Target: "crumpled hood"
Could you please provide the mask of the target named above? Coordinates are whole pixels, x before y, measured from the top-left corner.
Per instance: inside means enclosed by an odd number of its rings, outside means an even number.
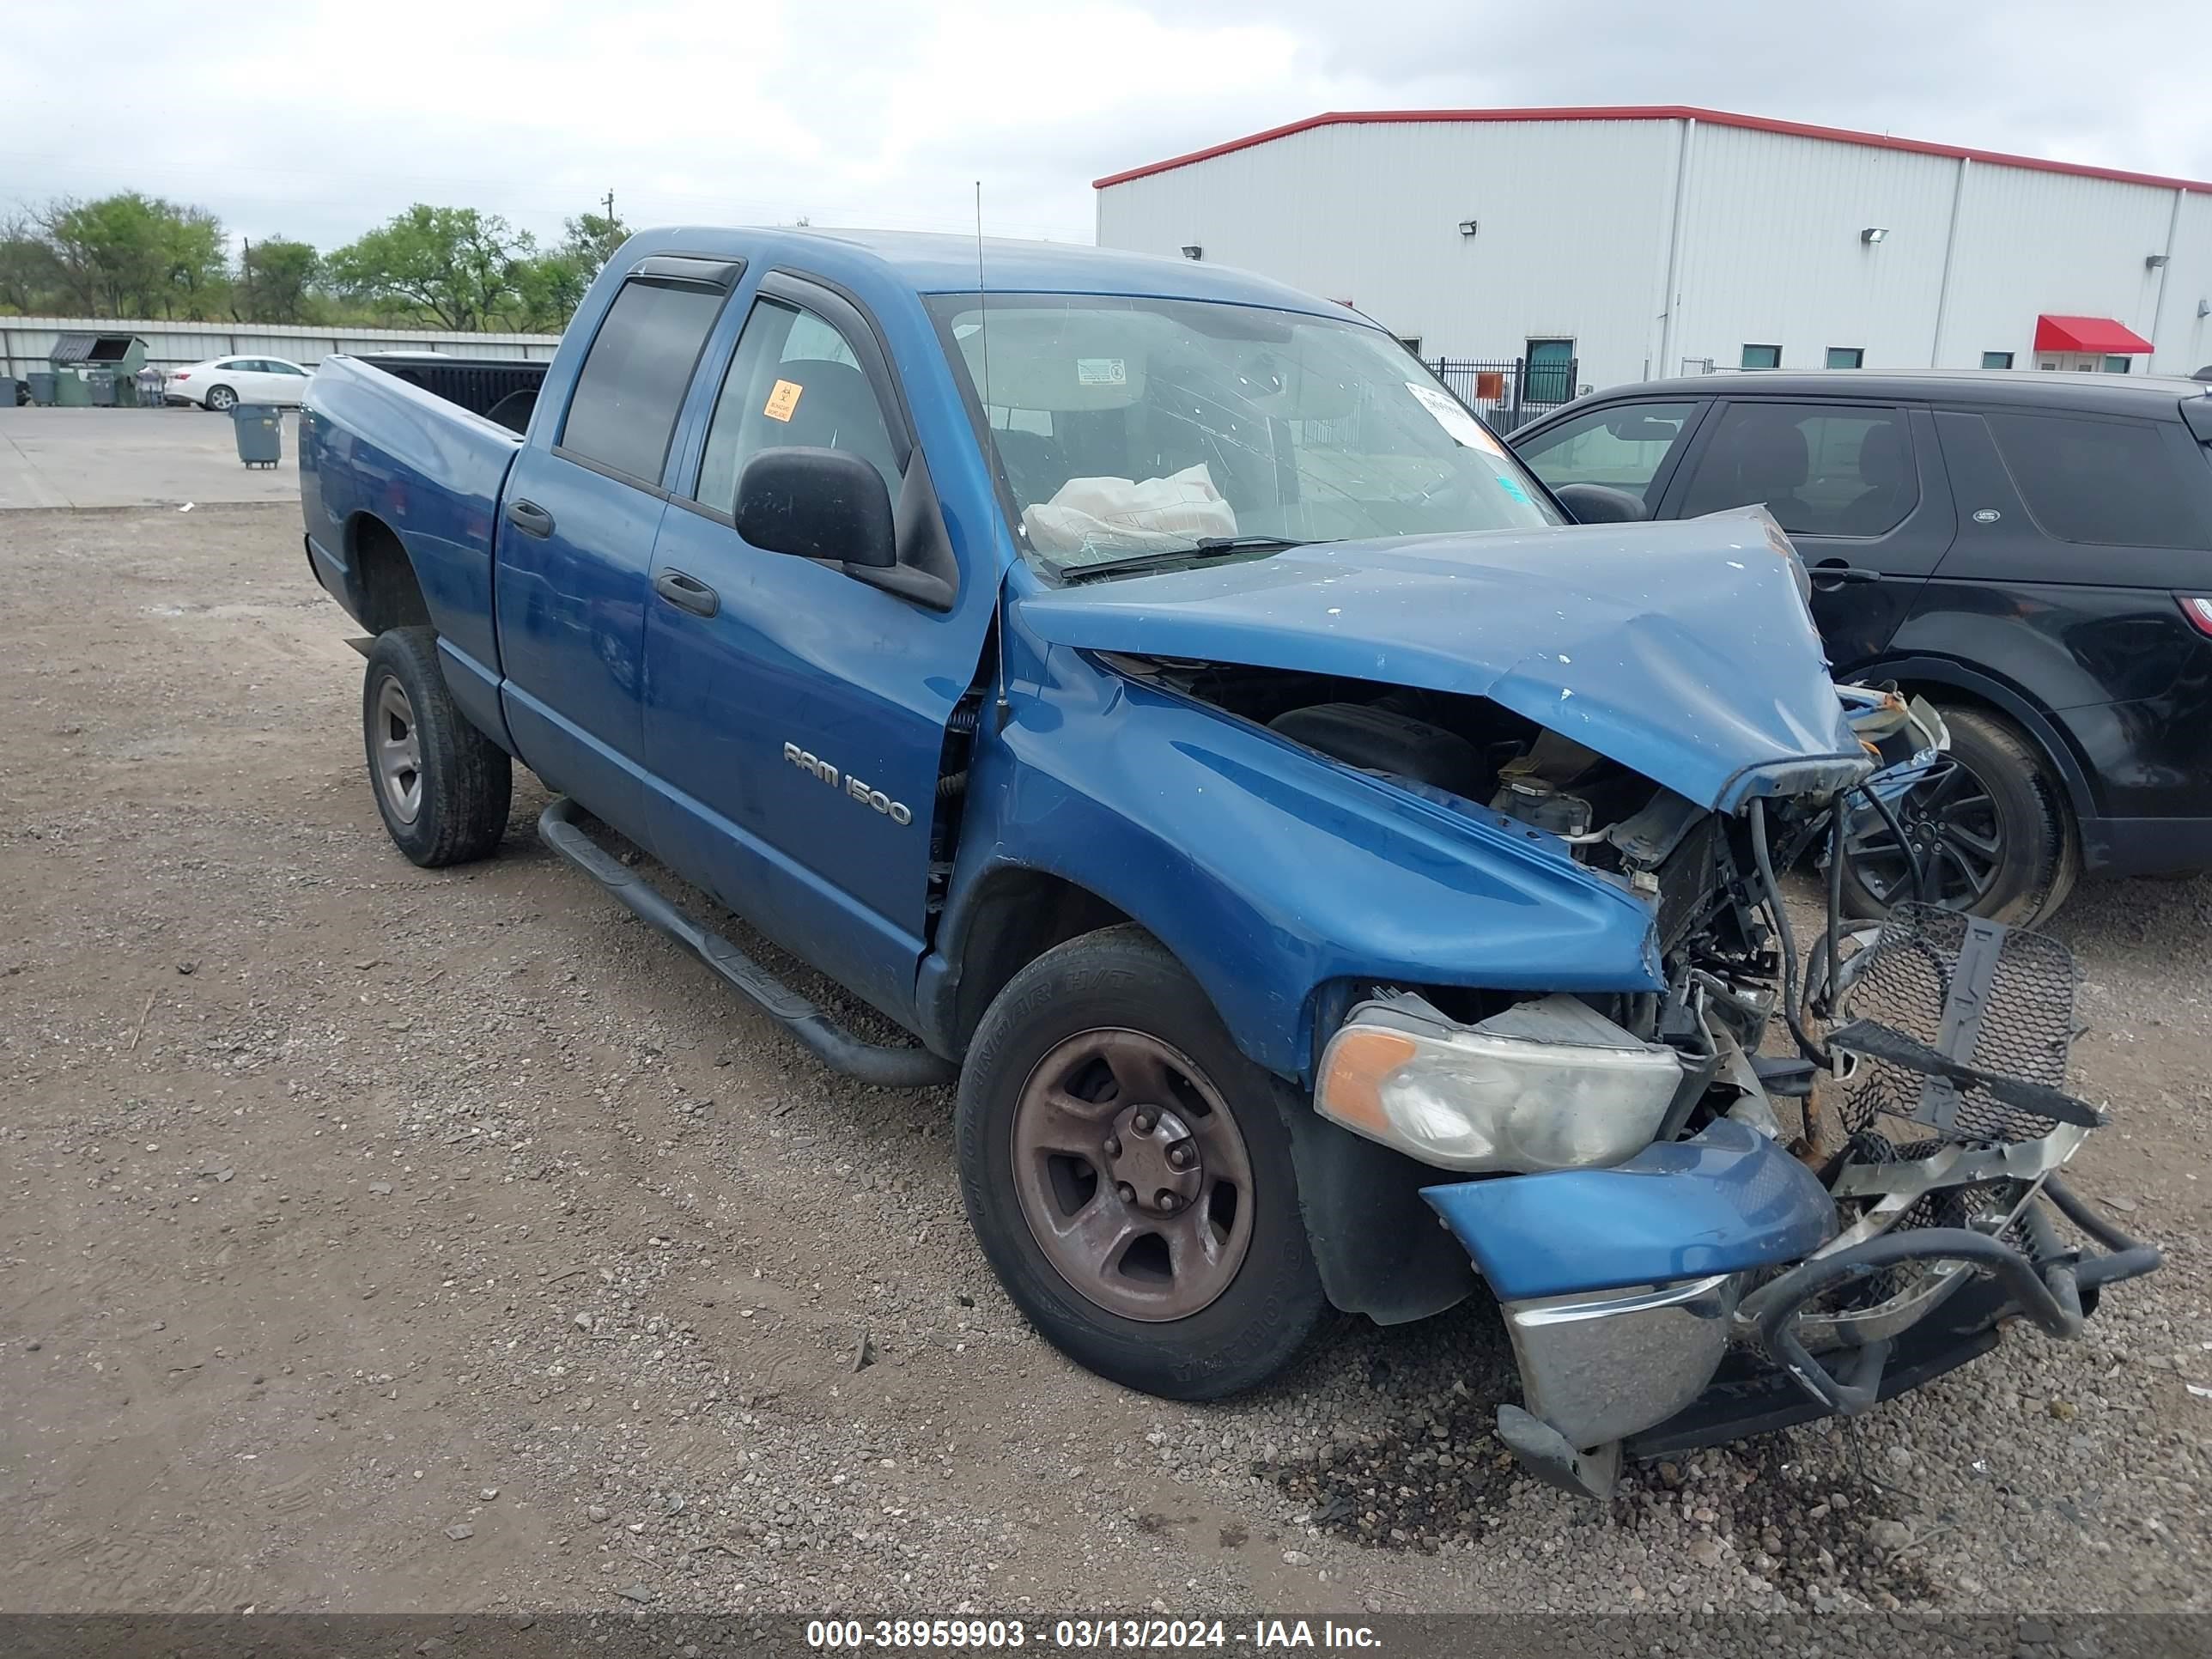
[[[1831,787],[1865,771],[1864,752],[1850,732],[1794,574],[1786,539],[1762,511],[1691,520],[1319,544],[1267,556],[1035,592],[1016,600],[1022,622],[1048,641],[1078,648],[1304,671],[1487,698],[1712,809],[1732,810],[1753,795]]]

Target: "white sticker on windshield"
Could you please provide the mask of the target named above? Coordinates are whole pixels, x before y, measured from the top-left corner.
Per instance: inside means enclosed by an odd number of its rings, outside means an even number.
[[[1462,445],[1502,459],[1504,452],[1496,440],[1461,405],[1447,393],[1434,386],[1409,381],[1405,383],[1407,390],[1416,398],[1449,435]]]
[[[1127,385],[1125,361],[1118,358],[1085,358],[1075,360],[1079,384],[1086,386],[1119,386]]]

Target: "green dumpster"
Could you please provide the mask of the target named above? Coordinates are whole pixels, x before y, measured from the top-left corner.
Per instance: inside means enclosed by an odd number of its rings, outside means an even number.
[[[54,376],[54,403],[65,406],[114,405],[130,401],[119,390],[118,382],[135,384],[135,375],[146,364],[147,342],[134,335],[119,333],[66,332],[60,335],[48,356]],[[104,386],[96,384],[96,376],[108,376]]]

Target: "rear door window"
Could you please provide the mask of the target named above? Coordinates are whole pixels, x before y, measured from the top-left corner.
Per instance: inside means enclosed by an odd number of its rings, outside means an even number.
[[[1571,483],[1595,484],[1621,489],[1656,506],[1655,482],[1679,453],[1701,406],[1697,401],[1617,404],[1570,419],[1515,443],[1519,457],[1553,489]]]
[[[1787,532],[1819,537],[1870,538],[1887,534],[1910,516],[1919,500],[1918,477],[1910,426],[1902,409],[1884,406],[1744,401],[1728,405],[1696,462],[1676,516],[1687,518],[1744,506],[1764,505]]]
[[[2048,536],[2069,543],[2199,550],[2212,548],[2212,528],[2199,510],[2199,493],[2174,465],[2178,458],[2161,422],[1990,410],[1984,417],[2028,513]]]
[[[564,456],[657,488],[674,424],[705,341],[726,295],[722,290],[686,283],[667,283],[633,278],[621,289],[597,332],[580,374],[556,447]]]

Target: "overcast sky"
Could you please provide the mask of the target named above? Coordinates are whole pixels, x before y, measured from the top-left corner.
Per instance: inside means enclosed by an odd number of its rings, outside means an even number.
[[[2158,173],[2212,179],[2212,34],[2202,0],[1709,0],[1640,6],[1594,0],[349,0],[186,5],[169,0],[13,0],[0,9],[0,204],[133,187],[212,208],[235,233],[301,236],[329,248],[415,201],[482,207],[546,237],[611,188],[632,226],[678,222],[969,228],[977,178],[993,234],[1090,240],[1094,177],[1329,109],[1679,102]]]

